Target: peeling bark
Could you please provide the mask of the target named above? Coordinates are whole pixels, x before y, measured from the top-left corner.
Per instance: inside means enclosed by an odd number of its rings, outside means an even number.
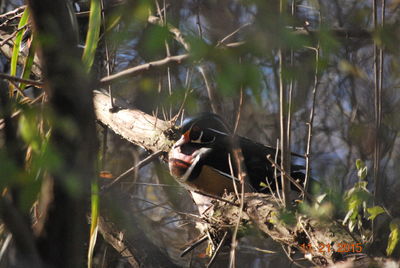
[[[161,151],[168,152],[176,139],[177,139],[176,129],[171,122],[167,122],[147,114],[139,110],[126,108],[126,104],[120,101],[115,104],[122,107],[115,109],[111,107],[110,97],[104,93],[96,91],[94,95],[94,101],[96,117],[101,123],[107,126],[125,139],[149,151]]]
[[[242,220],[243,230],[255,226],[266,236],[283,245],[291,248],[292,252],[302,255],[313,264],[324,266],[333,264],[339,261],[346,259],[350,252],[338,252],[338,244],[355,245],[359,242],[356,241],[339,226],[333,222],[322,222],[317,220],[311,219],[304,215],[298,214],[295,215],[296,222],[291,225],[285,224],[280,217],[282,210],[271,195],[255,193],[247,193],[244,198],[244,210],[242,213]],[[214,207],[213,211],[204,216],[209,224],[208,229],[215,244],[218,244],[222,234],[226,232],[231,233],[234,227],[240,212],[238,206],[234,206],[222,201],[216,201]],[[223,197],[227,200],[238,203],[233,195]],[[309,244],[312,248],[306,248]],[[330,245],[329,251],[326,245]],[[360,254],[365,258],[366,254]],[[362,245],[363,250],[365,245]]]

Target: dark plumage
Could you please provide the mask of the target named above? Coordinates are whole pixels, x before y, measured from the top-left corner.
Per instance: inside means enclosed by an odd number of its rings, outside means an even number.
[[[274,159],[277,149],[269,147],[263,145],[246,138],[237,136],[233,137],[229,129],[220,117],[215,114],[207,113],[185,120],[181,128],[182,137],[175,144],[169,155],[169,166],[171,174],[189,190],[209,194],[222,196],[224,190],[233,191],[233,180],[238,184],[238,180],[231,176],[232,172],[230,166],[232,167],[234,176],[236,176],[236,169],[233,156],[229,162],[232,148],[232,142],[238,142],[241,148],[248,177],[246,184],[246,191],[269,192],[267,185],[267,179],[273,191],[277,188],[274,178],[274,169],[271,164],[267,159],[267,155],[271,155]],[[301,171],[304,167],[297,165],[292,165],[292,177],[303,181],[304,175]]]

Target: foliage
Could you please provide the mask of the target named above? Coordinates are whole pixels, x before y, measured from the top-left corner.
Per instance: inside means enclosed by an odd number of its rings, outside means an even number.
[[[18,59],[21,47],[21,43],[23,36],[24,32],[26,31],[25,27],[27,26],[29,17],[29,9],[25,9],[20,20],[18,24],[18,31],[16,35],[10,65],[11,65],[10,70],[10,75],[15,76],[17,73],[17,69]],[[10,95],[12,96],[14,91],[10,91]]]
[[[367,187],[368,182],[365,179],[367,175],[367,168],[363,162],[358,159],[356,165],[358,171],[357,175],[359,180],[354,186],[345,193],[344,198],[347,204],[347,213],[343,221],[343,225],[348,223],[349,230],[352,232],[356,226],[358,230],[362,230],[363,222],[362,224],[363,215],[366,215],[368,202],[372,201],[372,197]]]
[[[99,39],[100,30],[102,23],[101,17],[102,15],[102,7],[101,0],[90,0],[90,8],[89,23],[86,36],[85,48],[82,56],[82,60],[84,65],[87,72],[90,72],[95,59],[96,51]],[[99,205],[99,187],[97,179],[94,179],[91,183],[91,211],[90,236],[88,252],[88,262],[87,267],[90,268],[93,266],[93,254],[97,239],[98,231]]]
[[[366,220],[374,221],[379,215],[386,215],[386,217],[392,218],[383,207],[379,206],[368,207],[368,203],[372,202],[372,197],[367,188],[367,182],[364,180],[367,176],[367,168],[363,161],[359,159],[356,161],[357,173],[360,182],[355,184],[353,188],[349,189],[345,194],[344,198],[347,204],[347,213],[343,222],[344,225],[348,222],[349,231],[353,232],[356,226],[361,233],[364,240],[365,241],[369,240],[368,234],[369,232],[363,228]],[[392,254],[399,241],[399,228],[398,219],[391,219],[390,226],[390,232],[386,252],[389,257]],[[387,231],[386,227],[383,231]]]
[[[93,64],[94,60],[100,32],[101,24],[101,0],[91,0],[90,2],[91,4],[90,9],[89,24],[86,37],[85,48],[83,53],[82,60],[85,66],[87,71],[89,72]]]
[[[386,251],[386,253],[389,257],[391,255],[398,244],[400,239],[400,226],[399,219],[395,220],[393,220],[390,224],[390,232],[389,239]]]

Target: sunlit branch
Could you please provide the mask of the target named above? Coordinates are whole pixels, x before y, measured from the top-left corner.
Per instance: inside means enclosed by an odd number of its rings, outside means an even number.
[[[138,66],[133,67],[112,75],[104,77],[100,80],[100,85],[107,85],[118,80],[129,77],[137,75],[141,73],[149,71],[153,69],[154,68],[166,66],[172,63],[179,64],[188,59],[189,58],[189,54],[184,54],[182,55],[167,57],[161,60],[149,62]]]
[[[307,123],[308,129],[307,145],[306,152],[306,170],[304,186],[305,192],[309,192],[308,191],[310,179],[310,166],[311,146],[312,140],[313,126],[315,111],[316,95],[319,82],[319,47],[315,48],[315,62],[314,83],[312,93],[312,105],[310,113],[309,122]]]

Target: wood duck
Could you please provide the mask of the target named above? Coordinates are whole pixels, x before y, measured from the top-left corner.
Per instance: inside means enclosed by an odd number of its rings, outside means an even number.
[[[245,192],[270,192],[267,183],[269,183],[273,192],[276,188],[276,184],[274,178],[274,169],[271,164],[267,159],[267,155],[271,155],[274,159],[276,152],[276,148],[268,147],[243,137],[233,136],[224,122],[218,115],[210,113],[204,113],[192,118],[185,120],[181,128],[181,137],[173,146],[169,154],[169,165],[170,173],[186,188],[191,192],[195,202],[199,208],[200,214],[209,204],[209,200],[205,201],[200,196],[202,193],[207,195],[222,196],[225,191],[234,192],[234,182],[239,186],[239,181],[236,176],[236,168],[232,154],[232,141],[236,140],[242,151],[244,162],[248,177],[248,181],[245,182]],[[304,175],[301,171],[304,167],[297,165],[292,165],[292,178],[303,180]]]

